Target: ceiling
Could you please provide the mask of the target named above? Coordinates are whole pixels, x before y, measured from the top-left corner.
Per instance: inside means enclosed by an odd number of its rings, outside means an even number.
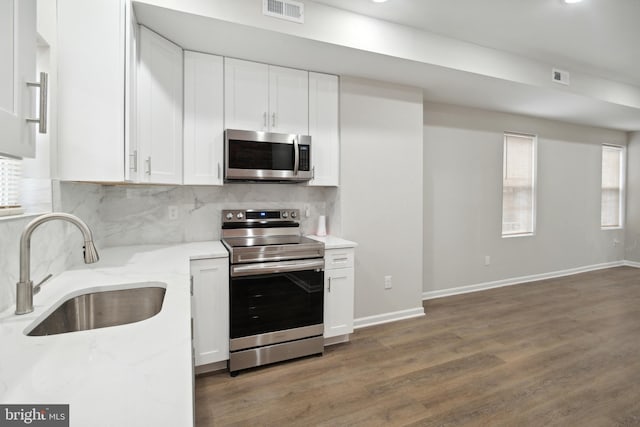
[[[422,88],[425,100],[550,119],[577,124],[628,131],[640,131],[640,49],[631,43],[640,39],[640,26],[632,20],[640,17],[640,0],[587,0],[571,7],[556,0],[393,0],[377,5],[368,0],[307,0],[307,21],[305,26],[262,16],[260,0],[238,2],[231,0],[136,0],[134,4],[137,20],[185,49],[314,71],[364,78]],[[550,82],[547,73],[553,66],[572,72],[572,84],[570,88]],[[397,29],[358,20],[357,15],[367,15],[419,30],[403,33]],[[453,56],[443,46],[460,50]],[[511,69],[516,71],[504,77],[503,71]],[[333,23],[327,32],[327,22]]]
[[[640,86],[640,0],[585,0],[581,3],[568,5],[559,0],[389,0],[385,3],[374,3],[370,0],[314,0],[315,2],[439,34],[451,38],[513,53],[571,71],[577,71]]]

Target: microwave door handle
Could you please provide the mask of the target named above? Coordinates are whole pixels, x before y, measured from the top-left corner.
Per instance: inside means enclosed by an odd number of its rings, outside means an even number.
[[[298,138],[297,136],[293,138],[294,150],[294,169],[293,174],[297,176],[299,169],[299,149]]]

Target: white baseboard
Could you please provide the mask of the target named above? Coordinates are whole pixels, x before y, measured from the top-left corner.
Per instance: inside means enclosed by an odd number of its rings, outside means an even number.
[[[406,319],[424,316],[424,310],[423,306],[418,308],[404,310],[359,318],[354,319],[354,329],[357,329],[370,326],[393,322]]]
[[[629,260],[625,260],[624,262],[623,260],[623,265],[626,266],[638,268],[640,268],[640,262],[630,261]]]
[[[636,263],[628,261],[615,261],[613,262],[603,263],[557,271],[546,273],[524,276],[477,284],[440,290],[423,292],[422,299],[426,300],[461,294],[480,291],[495,288],[554,278],[603,269],[622,266],[632,266],[640,268],[640,263]]]

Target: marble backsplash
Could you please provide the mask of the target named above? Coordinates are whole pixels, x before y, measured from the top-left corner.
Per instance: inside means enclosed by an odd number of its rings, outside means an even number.
[[[304,234],[315,233],[319,214],[328,216],[329,230],[336,232],[340,229],[335,200],[337,188],[308,187],[300,185],[266,184],[231,184],[219,187],[161,186],[119,185],[100,187],[100,197],[96,197],[93,187],[86,188],[88,184],[62,183],[65,210],[75,213],[88,197],[99,200],[94,212],[87,213],[88,219],[97,216],[95,233],[99,245],[109,246],[174,243],[196,241],[215,240],[220,239],[221,211],[225,209],[248,208],[298,208],[301,212],[301,227]],[[178,213],[177,219],[169,219],[169,206],[176,206]],[[311,214],[308,218],[303,215],[307,206]]]
[[[225,209],[272,208],[296,208],[301,210],[301,227],[304,234],[315,233],[319,215],[326,215],[328,233],[340,235],[339,189],[330,187],[310,187],[292,184],[230,184],[219,187],[160,186],[132,185],[108,185],[53,181],[53,210],[75,214],[87,223],[93,233],[97,248],[126,245],[175,243],[195,241],[216,240],[220,239],[221,211]],[[31,278],[37,282],[48,273],[57,274],[82,261],[82,238],[77,229],[71,224],[56,221],[43,224],[33,233],[31,252]],[[0,311],[15,305],[15,289],[19,271],[19,240],[23,229],[34,216],[0,220],[0,272]],[[176,206],[178,210],[178,219],[169,219],[169,206]],[[304,216],[307,206],[310,213],[309,217]]]

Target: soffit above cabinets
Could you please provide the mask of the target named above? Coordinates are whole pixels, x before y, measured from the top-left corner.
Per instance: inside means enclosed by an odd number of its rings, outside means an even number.
[[[570,86],[559,85],[551,80],[552,64],[545,64],[513,54],[458,41],[407,27],[366,17],[312,2],[305,3],[305,24],[293,23],[262,16],[259,1],[245,2],[226,0],[194,0],[178,2],[171,0],[145,0],[133,2],[138,22],[156,31],[186,49],[291,67],[341,75],[347,75],[418,87],[423,90],[425,100],[526,115],[567,122],[627,131],[640,130],[640,87],[573,72]]]
[[[352,12],[492,48],[514,53],[562,68],[583,72],[640,86],[640,57],[636,43],[640,38],[640,26],[636,24],[640,13],[640,2],[633,0],[605,1],[589,0],[576,4],[568,4],[561,0],[514,1],[508,0],[391,0],[383,4],[376,4],[369,0],[313,0],[313,1]]]

